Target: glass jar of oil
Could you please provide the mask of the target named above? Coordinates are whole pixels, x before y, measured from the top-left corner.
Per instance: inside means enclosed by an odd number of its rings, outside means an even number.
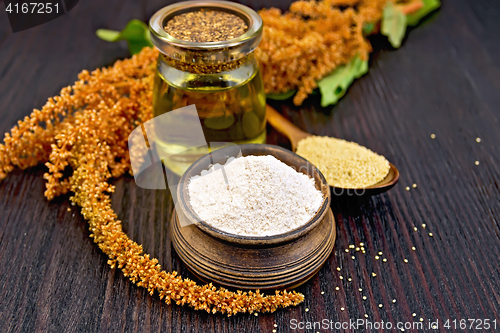
[[[165,7],[153,15],[150,22],[151,37],[154,44],[160,51],[153,91],[153,106],[154,118],[189,105],[195,104],[201,126],[207,145],[200,147],[190,147],[189,140],[172,142],[168,133],[162,134],[162,130],[155,130],[155,148],[166,166],[174,172],[180,175],[197,159],[209,152],[211,142],[224,142],[236,144],[253,143],[264,143],[266,139],[265,96],[261,74],[253,52],[260,41],[262,33],[262,21],[256,12],[245,6],[231,2],[221,1],[186,1]],[[235,29],[241,35],[233,36]]]

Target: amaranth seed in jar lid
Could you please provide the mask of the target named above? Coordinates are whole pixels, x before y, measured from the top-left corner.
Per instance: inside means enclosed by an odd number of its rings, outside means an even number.
[[[175,38],[191,42],[216,42],[229,40],[240,36],[246,32],[248,27],[244,20],[237,15],[223,11],[200,9],[195,11],[180,14],[170,19],[164,28],[166,32]]]

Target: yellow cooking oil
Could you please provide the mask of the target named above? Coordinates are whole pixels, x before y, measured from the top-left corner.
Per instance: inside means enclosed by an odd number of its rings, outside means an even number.
[[[156,130],[155,147],[165,166],[178,175],[182,175],[191,164],[210,150],[210,142],[225,142],[235,144],[266,143],[265,96],[262,79],[255,62],[251,61],[237,69],[226,72],[209,74],[199,74],[180,71],[168,66],[161,61],[155,78],[153,94],[153,112],[155,117],[170,111],[194,104],[196,108],[203,132],[208,145],[200,147],[191,147],[192,143],[187,139],[185,144],[178,142],[168,142],[168,135],[162,136],[162,130]],[[218,144],[218,148],[225,146]]]

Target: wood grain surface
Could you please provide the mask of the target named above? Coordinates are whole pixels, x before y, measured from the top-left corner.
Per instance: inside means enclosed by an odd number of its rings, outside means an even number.
[[[313,134],[334,136],[358,142],[386,156],[401,172],[400,182],[391,191],[371,198],[332,198],[332,208],[337,224],[337,239],[334,251],[318,274],[297,290],[306,296],[303,304],[271,314],[226,316],[209,314],[173,305],[167,306],[156,296],[130,283],[119,270],[109,269],[106,258],[89,237],[88,227],[76,208],[69,205],[67,196],[48,202],[44,198],[43,166],[14,172],[0,184],[0,332],[272,332],[295,332],[291,320],[346,322],[367,317],[371,322],[414,322],[422,318],[427,331],[428,322],[438,320],[442,332],[487,331],[468,327],[446,329],[441,325],[448,319],[494,319],[500,331],[500,166],[500,132],[499,128],[500,104],[500,4],[495,0],[445,0],[441,10],[410,31],[400,50],[392,50],[384,37],[374,37],[369,73],[354,84],[337,106],[326,108],[319,107],[319,95],[313,95],[299,108],[287,101],[271,103],[274,107],[301,128]],[[125,43],[112,44],[98,40],[94,33],[97,28],[121,28],[132,18],[147,20],[165,1],[110,1],[84,0],[67,14],[41,26],[13,34],[9,26],[4,7],[0,5],[0,133],[9,130],[15,123],[76,79],[78,71],[109,65],[128,54]],[[159,260],[165,269],[178,271],[182,276],[192,277],[172,248],[167,226],[173,206],[169,192],[139,189],[131,178],[125,177],[116,181],[113,205],[128,235]],[[273,4],[286,9],[288,1],[243,1],[256,9]],[[290,147],[287,139],[268,127],[268,142]],[[349,245],[363,243],[367,254],[344,252]],[[347,328],[346,332],[377,331]],[[378,261],[374,258],[379,251],[383,253]],[[323,328],[305,332],[329,331]]]

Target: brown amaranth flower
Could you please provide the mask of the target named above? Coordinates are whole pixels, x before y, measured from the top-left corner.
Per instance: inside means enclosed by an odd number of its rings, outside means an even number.
[[[347,64],[357,53],[363,59],[367,59],[372,47],[363,35],[363,24],[368,23],[376,23],[381,19],[383,8],[388,0],[325,0],[321,1],[297,1],[291,4],[289,12],[283,14],[276,8],[264,9],[259,12],[264,24],[263,37],[261,42],[255,53],[261,65],[265,89],[266,93],[281,93],[290,90],[298,90],[293,100],[294,104],[300,105],[307,96],[317,87],[316,82],[334,70],[337,66]]]
[[[152,117],[152,88],[155,61],[159,52],[146,47],[142,52],[130,59],[116,62],[114,66],[91,72],[83,71],[74,85],[62,89],[61,95],[50,99],[40,111],[36,110],[6,134],[4,144],[0,146],[0,180],[16,166],[24,168],[45,162],[49,170],[44,176],[47,181],[45,196],[49,199],[72,190],[71,202],[80,206],[82,215],[88,220],[91,236],[103,252],[109,256],[109,266],[120,268],[126,277],[139,286],[147,288],[151,295],[156,291],[165,302],[191,306],[195,309],[232,315],[241,312],[274,311],[278,308],[298,304],[303,301],[303,295],[295,292],[278,291],[273,295],[265,295],[257,291],[233,292],[223,288],[216,288],[212,284],[198,285],[193,281],[179,277],[176,272],[164,272],[156,259],[143,252],[142,246],[131,240],[122,230],[121,224],[112,208],[109,194],[115,189],[108,181],[111,177],[118,177],[130,170],[130,159],[127,147],[128,137],[132,130]],[[63,179],[63,172],[69,166],[73,171],[69,177]]]

